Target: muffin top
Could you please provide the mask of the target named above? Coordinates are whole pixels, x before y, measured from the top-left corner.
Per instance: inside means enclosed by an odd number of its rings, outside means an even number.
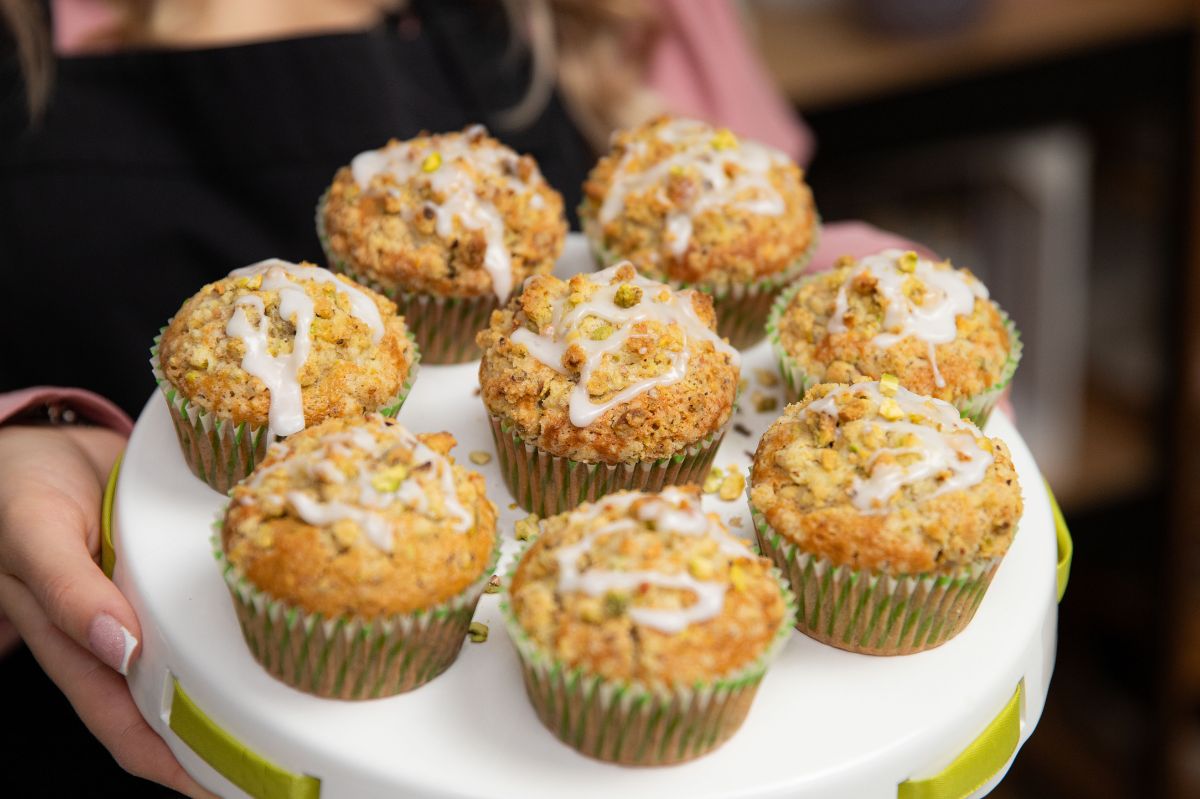
[[[496,534],[496,510],[486,497],[484,477],[457,465],[448,454],[456,442],[449,432],[413,435],[393,419],[375,415],[350,419],[332,419],[273,445],[261,465],[233,490],[222,530],[222,544],[229,561],[242,570],[249,582],[267,595],[312,613],[371,617],[412,612],[451,599],[477,580],[489,565]]]
[[[631,462],[668,457],[718,431],[730,417],[739,379],[739,354],[713,332],[715,321],[710,297],[695,291],[674,291],[665,285],[639,276],[630,263],[624,263],[593,274],[577,274],[567,282],[550,275],[532,277],[508,307],[493,313],[490,326],[476,337],[484,351],[480,369],[481,394],[489,411],[515,427],[520,438],[558,456],[591,462]]]
[[[316,266],[271,259],[231,272],[229,276],[208,285],[184,303],[163,333],[159,345],[160,370],[172,386],[192,403],[217,416],[257,427],[268,426],[273,435],[286,436],[330,417],[357,415],[378,410],[396,397],[412,369],[416,352],[393,302],[351,281]]]
[[[754,555],[744,543],[730,535],[715,514],[704,514],[696,488],[669,488],[658,494],[621,492],[545,520],[540,535],[524,555],[514,573],[510,589],[511,610],[518,624],[540,649],[562,663],[610,679],[648,683],[706,683],[746,667],[761,656],[788,622],[780,584],[772,573],[769,560]]]
[[[776,322],[780,346],[816,382],[849,382],[879,378],[886,373],[895,375],[903,386],[917,393],[957,403],[993,388],[1002,379],[1012,343],[999,307],[989,299],[987,289],[966,269],[954,269],[948,261],[936,262],[909,251],[888,249],[860,260],[842,259],[834,270],[804,279]]]
[[[811,193],[799,167],[782,153],[698,121],[663,116],[614,137],[612,152],[598,161],[584,185],[584,202],[580,211],[586,231],[606,259],[627,258],[651,276],[685,282],[705,282],[721,286],[747,283],[783,272],[808,253],[817,233],[817,219]]]
[[[350,165],[339,170],[318,213],[328,251],[348,271],[388,289],[458,297],[494,294],[502,303],[528,275],[549,272],[562,249],[566,229],[561,196],[545,182],[532,156],[520,156],[488,135],[481,125],[472,125],[460,133],[426,135],[359,154]]]
[[[848,385],[822,384],[811,389],[803,401],[790,405],[759,442],[751,472],[751,504],[777,532],[804,551],[848,567],[880,570],[893,575],[950,571],[1006,553],[1023,510],[1020,489],[1008,449],[1000,439],[989,439],[947,402],[914,394],[898,386],[893,376],[881,381]]]

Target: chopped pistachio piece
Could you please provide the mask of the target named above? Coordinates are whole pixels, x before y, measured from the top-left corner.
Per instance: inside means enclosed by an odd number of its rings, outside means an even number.
[[[588,597],[580,601],[577,607],[580,618],[587,623],[598,624],[604,621],[605,615],[600,600]]]
[[[747,580],[745,572],[739,565],[735,563],[730,568],[729,574],[731,583],[736,590],[741,591],[745,589]]]
[[[489,632],[489,628],[487,624],[480,622],[471,622],[468,631],[469,638],[472,643],[481,643],[487,641]]]
[[[721,468],[713,467],[704,481],[702,487],[703,493],[716,493],[720,488],[725,476]]]
[[[700,557],[693,557],[688,564],[688,571],[691,576],[699,580],[707,580],[711,578],[715,571],[711,561]]]
[[[589,335],[589,338],[596,341],[605,340],[611,336],[615,329],[609,323],[603,323],[593,328]]]
[[[492,456],[489,452],[483,451],[471,451],[468,456],[471,462],[477,465],[486,465],[492,460]]]
[[[524,541],[536,536],[538,529],[539,518],[537,514],[529,514],[531,515],[517,521],[515,525],[515,536],[517,540]]]
[[[409,467],[403,464],[397,464],[378,473],[371,478],[371,486],[380,493],[388,493],[395,492],[411,471]]]
[[[880,391],[886,396],[890,397],[894,396],[899,385],[898,378],[894,374],[884,373],[879,382]]]
[[[879,407],[879,414],[885,419],[891,421],[896,421],[904,418],[906,414],[895,400],[891,398],[885,398]]]
[[[772,370],[759,368],[755,370],[755,376],[760,384],[767,387],[775,387],[779,382],[779,376]]]
[[[759,392],[755,392],[752,397],[752,401],[755,409],[759,414],[776,410],[778,406],[778,399],[774,396],[763,394]]]
[[[622,615],[627,609],[630,603],[630,599],[629,595],[621,592],[612,591],[605,594],[604,599],[604,610],[608,616],[613,617]]]
[[[731,501],[738,498],[745,489],[745,479],[741,472],[737,467],[732,466],[728,468],[728,472],[720,486],[718,494],[719,498],[725,501]]]
[[[501,579],[499,575],[492,575],[485,589],[485,593],[490,594],[497,594],[501,589]]]
[[[685,175],[685,170],[683,166],[678,164],[674,164],[668,170],[670,175],[674,177],[679,177]]]
[[[431,173],[439,169],[442,164],[442,157],[439,152],[435,151],[425,157],[421,166],[422,170],[427,173]]]
[[[720,151],[722,150],[735,149],[738,145],[738,140],[735,134],[727,128],[721,128],[716,132],[711,141],[713,148]]]
[[[910,250],[902,254],[897,261],[897,267],[900,271],[908,273],[914,272],[918,261],[918,256],[916,252]]]
[[[643,295],[643,291],[641,287],[630,284],[622,284],[617,290],[614,296],[614,304],[622,308],[628,308],[632,307],[640,302]]]

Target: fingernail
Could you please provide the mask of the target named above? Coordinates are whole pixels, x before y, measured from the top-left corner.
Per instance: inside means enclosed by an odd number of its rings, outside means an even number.
[[[89,628],[88,639],[90,649],[101,661],[123,675],[127,674],[131,657],[139,641],[112,616],[106,613],[101,613],[94,618]]]

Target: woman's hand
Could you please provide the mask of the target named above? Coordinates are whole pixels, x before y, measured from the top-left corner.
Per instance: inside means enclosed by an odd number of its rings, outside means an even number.
[[[97,565],[100,535],[100,509],[104,482],[125,441],[120,435],[100,427],[0,427],[0,612],[11,621],[43,669],[67,697],[82,720],[125,770],[194,797],[212,796],[184,772],[168,748],[139,714],[123,675],[139,653],[140,628],[133,609]]]

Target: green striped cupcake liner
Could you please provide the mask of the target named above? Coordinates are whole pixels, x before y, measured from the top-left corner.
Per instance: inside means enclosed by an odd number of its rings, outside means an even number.
[[[761,553],[773,560],[788,581],[796,598],[795,629],[814,639],[850,652],[874,655],[906,655],[938,647],[962,631],[972,619],[1002,559],[998,557],[974,563],[947,574],[920,574],[895,576],[869,569],[854,569],[805,552],[770,526],[762,513],[751,505],[751,513]]]
[[[355,616],[326,617],[319,613],[311,613],[273,598],[253,586],[241,571],[226,558],[218,534],[212,540],[214,555],[232,599],[243,636],[251,654],[270,675],[301,691],[321,697],[348,700],[365,700],[390,696],[416,689],[446,671],[458,656],[472,620],[477,603],[497,567],[501,538],[498,533],[488,565],[474,582],[452,599],[410,613],[374,618]]]
[[[748,349],[764,338],[764,323],[776,299],[785,288],[800,277],[807,268],[819,244],[821,229],[820,220],[818,216],[814,223],[812,239],[805,252],[779,273],[748,284],[720,285],[702,282],[688,282],[670,279],[664,281],[675,290],[694,289],[710,295],[713,299],[718,335],[727,338],[731,346],[741,350]],[[594,231],[594,226],[585,226],[594,257],[601,269],[625,260],[603,246]],[[648,271],[648,276],[660,279]]]
[[[159,362],[158,351],[165,325],[152,342],[150,363],[154,377],[165,399],[184,458],[193,474],[214,489],[224,494],[250,473],[265,456],[269,445],[279,439],[264,426],[253,426],[246,422],[236,423],[206,410],[193,402],[176,388],[166,377]],[[409,393],[418,373],[421,356],[420,348],[414,345],[412,362],[399,392],[376,411],[392,418],[398,413]]]
[[[813,275],[801,279],[781,293],[771,309],[766,326],[766,333],[784,379],[786,396],[789,402],[796,402],[803,398],[807,390],[820,382],[817,378],[810,376],[789,354],[782,343],[779,322],[795,295],[808,281],[818,279],[821,275]],[[992,387],[979,394],[951,401],[963,417],[969,419],[982,429],[990,417],[992,411],[1011,382],[1022,355],[1023,345],[1018,329],[1008,315],[1001,309],[997,308],[1009,338],[1009,351],[998,380]]]
[[[456,364],[480,359],[481,351],[475,341],[476,334],[489,325],[491,313],[502,305],[495,294],[459,297],[407,292],[394,285],[386,285],[357,271],[331,248],[324,224],[324,205],[328,193],[326,189],[318,203],[316,213],[317,233],[330,269],[388,297],[394,301],[428,364]],[[514,286],[514,295],[521,287]]]
[[[736,733],[746,717],[763,676],[792,633],[790,621],[794,608],[793,596],[781,574],[772,568],[787,607],[778,631],[759,658],[735,672],[708,683],[662,685],[609,679],[560,662],[530,638],[518,621],[511,605],[511,581],[532,540],[510,563],[500,605],[504,623],[518,653],[527,694],[541,723],[562,742],[590,758],[626,765],[659,766],[682,763],[713,751]]]
[[[620,490],[658,491],[669,485],[703,484],[728,426],[667,458],[631,463],[584,462],[554,455],[523,440],[512,425],[497,416],[490,416],[490,423],[502,474],[512,497],[521,507],[544,518],[572,509],[580,504]]]

